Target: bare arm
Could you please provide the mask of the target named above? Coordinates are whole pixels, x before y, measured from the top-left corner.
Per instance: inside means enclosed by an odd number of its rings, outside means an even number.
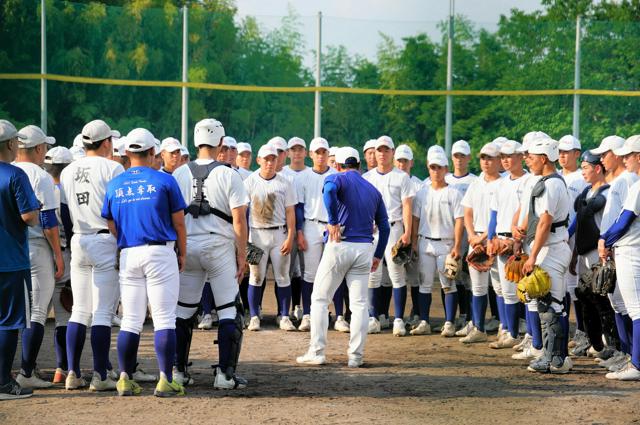
[[[286,212],[287,234],[287,238],[281,247],[281,251],[282,255],[288,255],[291,251],[294,238],[296,232],[295,227],[295,206],[290,206],[286,208]]]
[[[38,209],[39,210],[35,210],[22,214],[21,213],[21,218],[25,224],[26,224],[31,227],[38,225],[40,223],[39,218],[39,214],[40,210]]]
[[[55,265],[55,274],[54,276],[56,280],[62,278],[64,271],[64,263],[60,243],[59,230],[58,226],[46,229],[43,229],[43,233],[50,246],[53,253]]]
[[[461,217],[455,220],[454,231],[454,245],[452,251],[455,259],[461,256],[461,252],[462,240],[464,232],[464,224],[463,221],[465,220]]]
[[[178,260],[179,270],[181,273],[184,269],[185,260],[186,256],[186,227],[184,217],[184,210],[180,210],[172,214],[172,223],[177,235],[177,241],[176,241],[178,250],[177,254]]]
[[[408,245],[411,243],[412,229],[412,223],[413,219],[412,210],[413,197],[402,200],[402,211],[404,228],[404,232],[401,238],[404,245]]]
[[[232,209],[232,214],[234,231],[236,238],[236,255],[237,269],[236,278],[241,279],[244,275],[246,264],[246,251],[248,236],[248,230],[246,216],[247,205],[245,205]]]

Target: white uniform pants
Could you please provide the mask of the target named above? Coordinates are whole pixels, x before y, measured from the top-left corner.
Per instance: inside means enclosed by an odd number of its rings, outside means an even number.
[[[393,288],[401,288],[406,286],[405,273],[404,265],[395,264],[392,259],[391,251],[393,247],[400,238],[404,232],[402,221],[398,221],[391,226],[389,239],[384,254],[384,258],[386,261],[386,266]],[[368,281],[368,288],[377,288],[381,286],[382,282],[382,268],[378,267],[377,271],[370,274]],[[378,234],[374,235],[373,246],[377,246]]]
[[[250,241],[264,251],[261,261],[258,265],[250,265],[250,273],[249,284],[255,286],[261,286],[266,273],[268,260],[271,259],[275,280],[278,287],[285,287],[290,286],[289,270],[290,266],[291,255],[282,255],[280,251],[282,245],[287,237],[287,229],[273,229],[269,230],[265,229],[251,228],[250,237]]]
[[[54,292],[55,282],[54,278],[55,270],[53,256],[51,249],[46,239],[42,238],[29,238],[29,253],[31,268],[32,294],[32,307],[30,321],[44,325],[46,321],[49,306]]]
[[[193,307],[178,304],[177,317],[184,319],[189,319],[195,314],[202,295],[205,279],[209,279],[216,306],[221,306],[233,302],[238,294],[239,288],[238,283],[235,277],[237,269],[235,241],[216,235],[199,235],[188,237],[185,270],[180,276],[179,304],[193,305]],[[219,319],[234,319],[237,314],[233,306],[217,311]]]
[[[555,299],[561,302],[564,298],[566,293],[565,277],[571,258],[571,251],[567,242],[560,242],[542,247],[536,259],[536,265],[538,265],[547,272],[551,280],[551,296]],[[551,305],[558,314],[563,311],[563,305],[553,300]]]
[[[325,224],[313,221],[305,221],[303,231],[307,244],[307,249],[303,252],[304,264],[304,274],[303,279],[307,282],[314,282],[315,278],[324,248],[323,233],[326,228]]]
[[[488,292],[488,287],[490,276],[490,272],[481,272],[470,266],[469,267],[469,273],[471,284],[472,295],[477,297],[486,295]],[[470,253],[474,250],[470,245],[468,252]]]
[[[517,283],[509,281],[506,277],[506,273],[504,268],[509,256],[504,255],[502,256],[497,256],[495,265],[496,263],[497,270],[499,274],[499,278],[501,291],[501,296],[503,297],[505,304],[510,304],[508,305],[517,304],[519,301],[516,291]]]
[[[345,277],[349,293],[349,307],[352,313],[350,327],[350,339],[348,353],[349,359],[356,360],[362,360],[368,329],[368,282],[375,245],[366,243],[337,242],[329,242],[325,247],[324,253],[320,263],[312,294],[310,341],[310,351],[320,355],[324,354],[327,341],[328,317],[328,306],[332,301],[333,295]]]
[[[166,329],[175,329],[176,312],[179,290],[179,270],[173,242],[167,242],[167,245],[145,245],[122,249],[120,256],[120,276],[121,300],[123,311],[121,330],[138,334],[142,331],[148,303],[150,307],[155,331]]]
[[[427,239],[423,237],[419,237],[418,243],[419,255],[419,292],[425,294],[431,294],[436,275],[445,293],[452,293],[457,291],[455,282],[446,278],[442,274],[446,257],[451,250],[453,240],[436,241]]]
[[[570,295],[571,301],[576,301],[577,299],[575,294],[575,290],[578,284],[579,274],[573,275],[567,270],[565,277],[565,283],[567,291]],[[569,246],[572,252],[575,246],[575,235],[569,239]]]
[[[615,248],[617,283],[616,288],[619,288],[621,294],[628,314],[632,320],[640,319],[640,259],[637,246],[623,246]]]
[[[63,259],[65,266],[65,272],[62,278],[55,283],[54,292],[48,310],[49,311],[53,308],[55,320],[55,327],[66,326],[71,315],[72,314],[65,309],[60,301],[60,294],[66,283],[70,281],[70,252],[68,248],[67,250],[62,251]]]
[[[118,273],[115,269],[115,264],[117,247],[116,240],[112,235],[107,233],[84,235],[76,234],[72,237],[71,244],[72,253],[71,260],[71,283],[74,299],[74,303],[70,320],[87,326],[107,326],[111,327],[111,323],[116,295],[118,291]]]

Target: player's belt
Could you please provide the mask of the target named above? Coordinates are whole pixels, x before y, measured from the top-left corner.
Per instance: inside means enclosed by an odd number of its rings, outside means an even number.
[[[153,246],[166,246],[167,244],[167,242],[165,241],[150,241],[146,243],[146,245]]]
[[[450,238],[435,238],[422,235],[417,235],[421,238],[433,241],[438,241],[449,240],[453,240]]]
[[[98,234],[108,234],[110,233],[108,229],[102,229],[95,233]]]
[[[512,238],[513,236],[511,232],[500,232],[502,233],[497,233],[498,236],[509,237],[507,238]]]
[[[314,222],[326,225],[329,223],[326,221],[324,221],[316,219],[309,219],[308,221]]]
[[[392,227],[397,223],[401,223],[402,221],[403,220],[398,220],[390,223],[390,227]]]
[[[263,230],[276,230],[285,229],[287,228],[286,225],[282,225],[280,226],[276,226],[260,228],[252,227],[252,229]]]

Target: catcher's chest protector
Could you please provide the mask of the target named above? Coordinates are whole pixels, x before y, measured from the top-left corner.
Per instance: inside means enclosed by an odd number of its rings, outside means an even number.
[[[576,248],[578,255],[583,255],[597,248],[597,245],[600,234],[600,230],[595,221],[595,214],[602,210],[606,203],[606,197],[601,193],[610,187],[606,184],[599,187],[591,198],[587,199],[587,195],[592,186],[587,187],[576,199],[574,206],[576,213],[576,229],[575,234]]]
[[[525,240],[528,245],[535,239],[535,235],[539,219],[535,214],[535,199],[541,196],[546,189],[545,182],[552,178],[559,178],[564,184],[564,180],[558,173],[554,173],[547,176],[543,176],[536,184],[533,189],[531,194],[528,218],[526,239]],[[550,231],[554,233],[556,228],[568,225],[568,216],[563,221],[552,223]]]

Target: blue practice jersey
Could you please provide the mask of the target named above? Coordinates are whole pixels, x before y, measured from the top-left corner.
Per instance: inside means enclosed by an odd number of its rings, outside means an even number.
[[[8,163],[0,162],[0,245],[3,251],[0,257],[0,272],[6,272],[22,270],[30,268],[27,227],[20,215],[39,209],[40,205],[35,195],[28,178],[24,171]]]
[[[112,180],[108,185],[102,212],[102,218],[114,221],[117,229],[117,242],[120,249],[144,245],[155,242],[175,241],[177,237],[172,222],[171,214],[183,210],[187,207],[176,181],[171,175],[145,167],[132,167]]]

